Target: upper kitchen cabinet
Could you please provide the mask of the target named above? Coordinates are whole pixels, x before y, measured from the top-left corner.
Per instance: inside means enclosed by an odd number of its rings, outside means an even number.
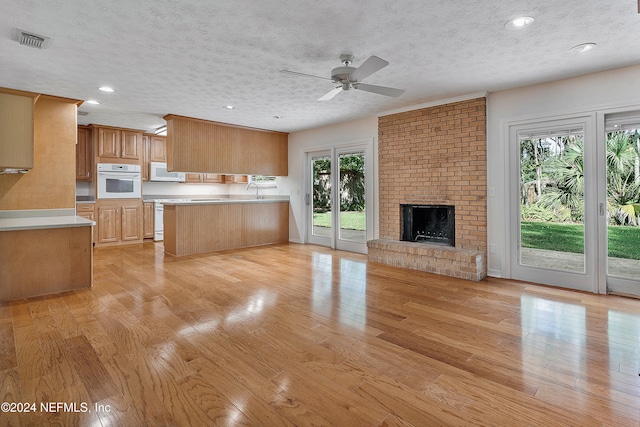
[[[34,104],[39,94],[0,88],[0,171],[7,169],[32,169],[34,165]]]
[[[173,115],[168,115],[163,118],[167,121],[167,163],[169,171],[192,171],[227,174],[281,176],[288,176],[288,134],[284,133],[243,127]]]
[[[91,137],[91,129],[85,126],[78,126],[76,148],[76,181],[92,181],[92,167],[93,163]]]
[[[164,136],[150,135],[149,138],[149,162],[161,162],[166,163],[167,161],[166,138]]]
[[[97,163],[115,163],[140,164],[143,156],[143,132],[136,130],[97,126],[92,126],[92,131],[96,149],[96,155]]]

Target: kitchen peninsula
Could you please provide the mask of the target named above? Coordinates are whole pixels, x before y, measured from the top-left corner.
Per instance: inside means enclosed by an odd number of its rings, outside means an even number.
[[[93,256],[91,240],[92,227],[94,222],[75,215],[74,209],[59,209],[48,211],[0,211],[0,297],[0,301],[8,301],[84,288],[92,287],[92,268]]]
[[[196,200],[164,203],[164,246],[166,254],[179,256],[283,242],[288,242],[289,232],[289,199],[285,197],[274,197],[262,199],[232,199]]]

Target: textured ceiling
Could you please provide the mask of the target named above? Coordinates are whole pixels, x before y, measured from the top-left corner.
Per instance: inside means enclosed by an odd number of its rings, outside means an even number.
[[[268,129],[294,131],[365,117],[410,105],[481,91],[495,91],[640,63],[640,16],[636,0],[547,0],[543,1],[467,0],[370,1],[328,0],[240,0],[234,1],[170,0],[21,0],[0,0],[0,86],[80,99],[97,99],[101,105],[83,104],[79,109],[90,114],[78,117],[81,124],[93,123],[150,130],[163,124],[162,116],[169,113]],[[353,54],[355,67],[374,54],[390,62],[389,66],[365,79],[366,83],[405,89],[403,96],[394,98],[353,90],[339,94],[331,101],[319,102],[315,100],[334,87],[330,81],[280,73],[281,68],[328,77],[331,69],[340,65],[339,54]],[[51,37],[50,47],[40,50],[20,45],[12,39],[13,27]],[[504,23],[517,15],[534,16],[534,25],[522,30],[505,30]],[[571,47],[586,42],[597,42],[596,50],[580,55],[568,52]],[[96,90],[99,85],[112,85],[117,91],[109,95]],[[222,108],[228,104],[236,106],[233,111]]]

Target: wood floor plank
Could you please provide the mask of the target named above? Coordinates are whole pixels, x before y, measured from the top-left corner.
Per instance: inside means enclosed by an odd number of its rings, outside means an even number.
[[[155,426],[219,425],[328,426],[396,426],[453,425],[638,426],[640,422],[640,300],[599,295],[494,278],[473,282],[368,262],[365,256],[312,245],[281,244],[181,257],[165,256],[161,242],[94,249],[94,284],[92,288],[0,304],[0,397],[6,401],[87,403],[93,410],[84,414],[70,411],[0,414],[0,425]]]

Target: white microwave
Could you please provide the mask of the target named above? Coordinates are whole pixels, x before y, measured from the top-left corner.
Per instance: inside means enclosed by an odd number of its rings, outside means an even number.
[[[141,198],[141,178],[140,165],[120,164],[97,164],[97,195],[98,199],[120,198]]]
[[[167,164],[163,162],[150,162],[150,181],[173,182],[185,182],[185,172],[167,172]]]

